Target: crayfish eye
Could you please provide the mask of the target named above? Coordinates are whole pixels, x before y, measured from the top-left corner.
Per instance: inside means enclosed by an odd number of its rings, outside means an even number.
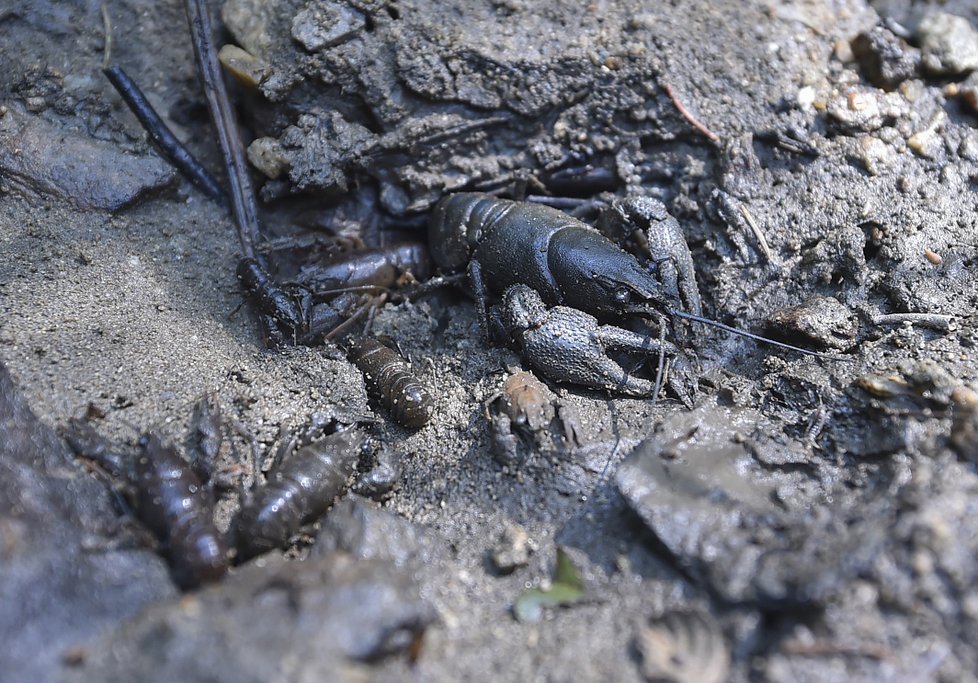
[[[627,289],[623,288],[617,288],[614,293],[614,298],[617,302],[622,303],[627,303],[630,298],[630,293]]]

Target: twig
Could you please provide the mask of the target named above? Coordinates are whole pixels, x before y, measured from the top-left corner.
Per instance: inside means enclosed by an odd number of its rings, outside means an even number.
[[[953,316],[940,314],[920,313],[896,313],[877,316],[873,319],[874,324],[879,326],[884,325],[899,325],[908,322],[912,324],[933,329],[944,332],[949,330]]]
[[[324,337],[325,340],[330,340],[338,337],[345,332],[366,313],[380,305],[386,300],[386,294],[383,294],[378,297],[374,297],[358,308],[349,318],[332,329]]]
[[[112,27],[110,15],[109,15],[107,3],[103,2],[101,5],[101,13],[103,21],[104,44],[103,69],[107,69],[111,59],[112,41]]]
[[[257,207],[237,124],[224,82],[213,41],[213,32],[204,0],[186,0],[185,4],[197,65],[211,116],[217,130],[223,158],[226,165],[231,189],[232,206],[237,224],[243,257],[257,259],[255,248],[260,236]]]
[[[525,201],[540,204],[563,210],[572,210],[590,202],[591,200],[581,198],[567,197],[553,197],[542,195],[531,194],[526,196]]]
[[[761,252],[769,264],[773,261],[773,255],[767,242],[764,234],[747,208],[742,204],[738,204],[738,208],[751,230],[759,244]]]
[[[679,100],[668,82],[662,82],[661,84],[664,90],[669,97],[680,114],[697,130],[710,140],[715,143],[719,144],[720,140],[719,136],[710,130],[691,113],[686,108]]]
[[[789,655],[812,656],[841,656],[864,657],[884,661],[893,659],[893,653],[885,647],[872,644],[848,644],[819,640],[808,642],[793,640],[785,642],[782,646],[782,651]]]
[[[214,177],[202,166],[176,137],[155,110],[142,92],[120,66],[113,66],[103,70],[103,72],[141,124],[160,151],[173,165],[209,197],[222,203],[226,203],[226,198],[222,189]]]

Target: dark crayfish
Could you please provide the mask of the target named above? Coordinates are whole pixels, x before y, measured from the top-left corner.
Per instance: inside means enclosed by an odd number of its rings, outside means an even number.
[[[287,284],[278,284],[258,260],[246,257],[239,262],[237,274],[246,296],[258,314],[261,321],[267,347],[289,344],[315,345],[341,327],[346,321],[361,315],[376,301],[375,296],[406,282],[427,276],[430,266],[426,248],[420,242],[399,242],[385,247],[357,250],[332,256],[301,269],[296,282]]]
[[[607,347],[642,353],[663,352],[676,357],[678,367],[685,367],[681,352],[672,344],[608,325],[598,326],[596,318],[620,318],[629,314],[658,321],[663,335],[667,316],[672,322],[673,336],[681,341],[684,336],[676,321],[684,319],[706,324],[773,345],[817,356],[824,355],[771,340],[702,317],[692,258],[679,227],[660,201],[645,197],[615,202],[599,221],[604,232],[629,236],[649,259],[648,267],[594,228],[569,215],[545,205],[506,200],[479,193],[460,193],[445,198],[435,206],[430,225],[429,241],[435,263],[447,272],[466,268],[482,319],[493,337],[515,345],[535,368],[552,380],[635,395],[653,395],[657,389],[650,381],[637,382],[605,353]],[[670,373],[672,389],[688,403],[693,390],[681,371]],[[503,298],[495,316],[489,316],[489,293]]]
[[[238,264],[237,275],[246,295],[258,314],[266,346],[273,347],[294,344],[312,345],[319,342],[327,334],[353,315],[358,307],[363,305],[363,296],[354,292],[343,292],[329,302],[317,301],[310,289],[297,285],[278,285],[256,259],[244,258]]]
[[[72,420],[64,436],[79,456],[91,460],[111,474],[123,478],[122,491],[140,520],[153,534],[160,543],[175,582],[182,588],[190,589],[222,577],[228,569],[228,550],[213,520],[213,503],[210,489],[204,485],[186,461],[170,446],[154,435],[148,434],[140,438],[136,458],[127,458],[119,447],[100,436],[86,421]]]
[[[238,560],[243,561],[276,548],[285,547],[302,526],[321,517],[343,491],[359,460],[364,439],[362,431],[353,426],[326,435],[301,448],[269,473],[266,484],[245,501],[232,527],[238,553]]]

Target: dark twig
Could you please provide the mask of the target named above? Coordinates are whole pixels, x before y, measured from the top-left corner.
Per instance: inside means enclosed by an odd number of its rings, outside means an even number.
[[[151,139],[164,156],[183,174],[209,197],[222,203],[227,202],[224,193],[216,180],[192,155],[167,126],[135,83],[120,66],[104,68],[103,72],[149,135]]]
[[[247,258],[257,258],[255,248],[260,236],[257,207],[235,116],[226,90],[213,40],[213,32],[204,0],[186,0],[186,9],[197,65],[211,116],[216,128],[231,187],[232,206],[237,224],[243,256]]]
[[[714,143],[719,143],[720,139],[718,135],[713,132],[702,123],[690,112],[685,107],[675,94],[670,84],[666,82],[661,83],[663,89],[669,97],[676,108],[683,117],[697,130]]]

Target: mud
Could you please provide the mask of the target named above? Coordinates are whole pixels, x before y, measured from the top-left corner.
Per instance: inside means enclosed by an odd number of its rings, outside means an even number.
[[[699,396],[692,411],[668,396],[655,403],[552,385],[559,417],[575,415],[574,439],[529,437],[518,457],[497,459],[484,411],[519,361],[512,352],[484,345],[472,303],[450,292],[383,307],[374,330],[395,339],[435,399],[431,423],[412,433],[371,408],[361,376],[335,345],[266,352],[236,283],[237,241],[231,218],[182,179],[168,188],[156,154],[100,71],[108,42],[99,3],[21,3],[0,13],[0,118],[0,360],[18,389],[3,379],[3,465],[16,473],[3,494],[0,587],[5,599],[3,670],[18,680],[239,680],[328,675],[349,680],[641,680],[662,675],[661,649],[685,642],[706,669],[671,670],[667,676],[783,681],[977,680],[978,626],[975,440],[978,125],[966,85],[978,15],[970,2],[709,3],[433,2],[232,0],[211,5],[228,27],[221,39],[250,51],[257,81],[237,86],[269,237],[308,238],[310,224],[342,232],[363,223],[368,243],[394,226],[418,235],[433,201],[460,188],[584,198],[641,193],[660,199],[680,222],[693,254],[706,314],[727,323],[825,347],[845,360],[802,357],[711,330],[698,333]],[[197,400],[207,392],[255,439],[265,463],[315,412],[377,417],[371,433],[401,481],[376,502],[344,501],[287,553],[256,558],[213,587],[179,597],[160,558],[128,532],[108,487],[68,454],[51,430],[87,412],[104,435],[129,441],[147,429],[184,444]],[[107,2],[112,53],[205,166],[220,167],[179,3]],[[584,581],[586,598],[533,624],[516,622],[510,609],[523,591],[551,580],[557,545],[566,549]],[[149,172],[103,174],[82,149],[122,156]],[[18,160],[10,121],[33,121],[38,157]],[[217,523],[226,530],[241,503],[234,492],[218,503]],[[242,462],[248,443],[238,434],[221,452],[226,465]],[[303,266],[304,253],[287,253],[282,270]]]

